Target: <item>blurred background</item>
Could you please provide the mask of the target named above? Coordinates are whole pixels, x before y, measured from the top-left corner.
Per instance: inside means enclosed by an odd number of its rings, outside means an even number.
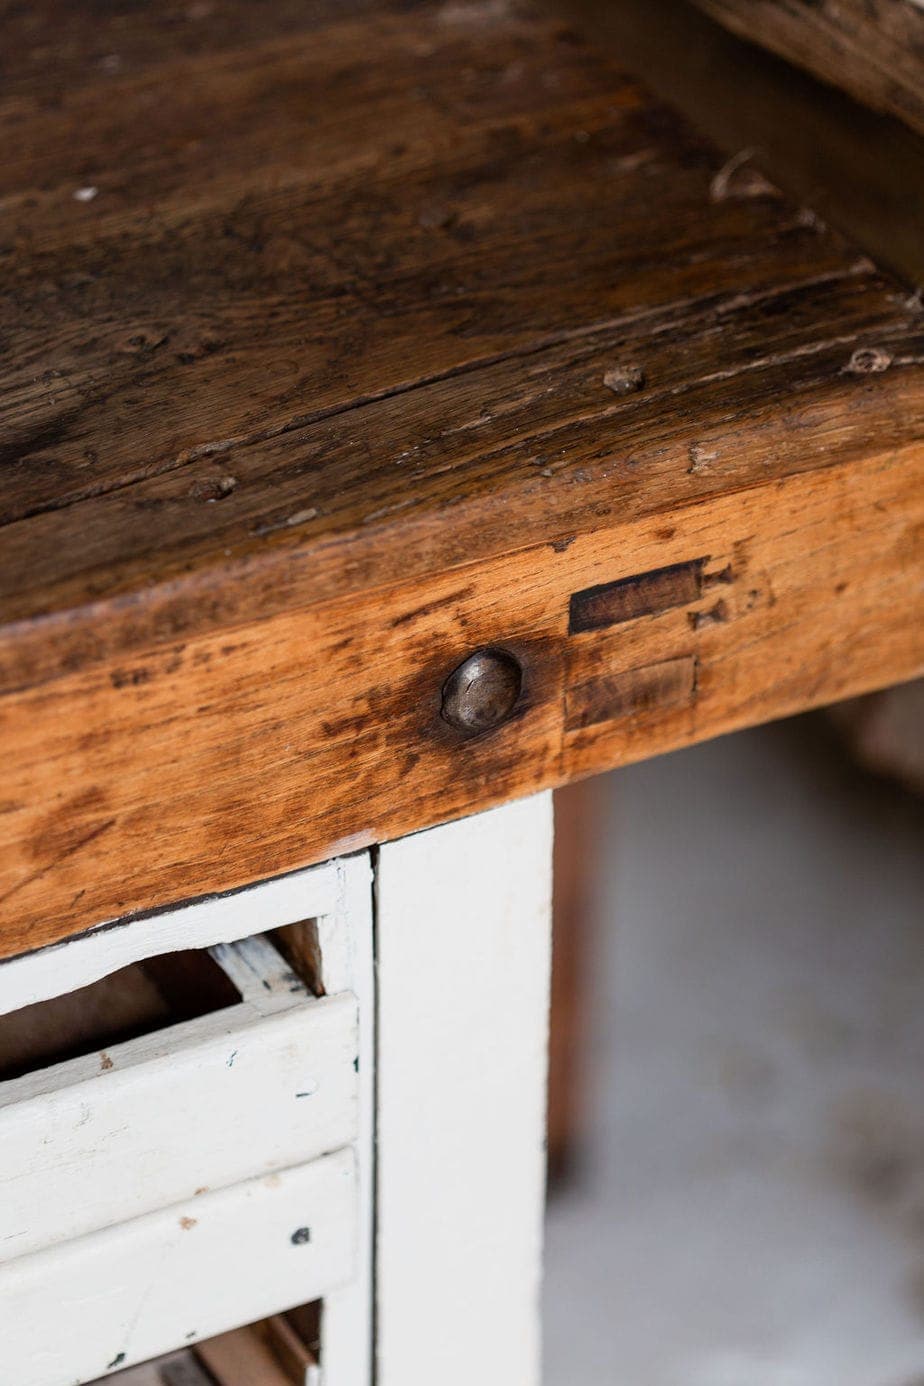
[[[924,688],[920,685],[677,752],[571,789],[558,803],[559,871],[545,1303],[546,1386],[923,1386],[924,1368],[924,808],[920,791]],[[596,868],[582,878],[568,874],[582,842]]]
[[[557,796],[556,929],[550,1071],[548,1253],[545,1287],[546,1386],[924,1386],[924,685],[917,684],[633,766]],[[698,0],[555,0],[559,7],[729,154],[732,169],[752,164],[818,217],[839,229],[914,294],[924,281],[924,6],[920,0]]]

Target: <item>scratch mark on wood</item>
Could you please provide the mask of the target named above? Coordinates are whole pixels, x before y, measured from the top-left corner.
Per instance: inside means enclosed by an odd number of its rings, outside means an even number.
[[[713,203],[718,203],[731,199],[744,199],[756,197],[781,197],[781,192],[758,169],[748,166],[756,153],[752,148],[745,148],[728,160],[713,178],[710,187],[710,198]]]

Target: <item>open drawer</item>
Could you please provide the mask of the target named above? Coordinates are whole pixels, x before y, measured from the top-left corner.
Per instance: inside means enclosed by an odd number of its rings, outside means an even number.
[[[300,1165],[351,1143],[357,1135],[358,1025],[356,998],[349,992],[315,998],[265,936],[214,946],[205,959],[224,986],[221,1008],[0,1083],[0,1144],[6,1189],[0,1204],[0,1263],[276,1170]]]

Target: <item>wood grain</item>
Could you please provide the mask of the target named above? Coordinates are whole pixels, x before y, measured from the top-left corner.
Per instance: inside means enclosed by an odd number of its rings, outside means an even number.
[[[675,745],[906,677],[922,665],[920,606],[924,327],[919,301],[762,181],[736,169],[563,24],[526,5],[227,6],[193,42],[178,10],[160,2],[134,22],[117,5],[92,28],[68,12],[55,76],[25,55],[0,102],[0,126],[16,134],[0,207],[2,330],[12,365],[0,384],[7,465],[0,543],[0,745],[0,953],[36,947],[99,921],[244,884]],[[524,693],[511,721],[466,744],[438,716],[445,676],[482,643],[507,647],[524,665]],[[574,594],[620,582],[626,620],[568,634]],[[650,575],[679,565],[715,580],[668,605]],[[61,12],[47,0],[27,20],[34,49],[49,45]],[[579,689],[594,717],[571,716]],[[658,683],[663,665],[689,675]]]
[[[924,12],[918,0],[725,0],[695,0],[701,7],[742,37],[764,45],[834,85],[840,86],[871,107],[895,115],[924,134]]]
[[[601,850],[605,839],[607,853],[613,850],[612,829],[606,814],[606,778],[596,777],[566,784],[554,794],[553,886],[553,934],[549,1024],[547,1142],[548,1178],[553,1183],[569,1178],[583,1163],[588,1124],[591,1073],[590,1028],[586,995],[596,957],[597,893],[603,863]]]
[[[918,229],[924,221],[924,138],[897,118],[882,115],[773,53],[739,37],[685,0],[551,0],[561,17],[629,71],[641,73],[650,88],[679,111],[731,159],[750,149],[762,173],[814,216],[845,233],[880,265],[886,265],[913,285],[924,283],[924,243]]]
[[[223,1386],[295,1386],[306,1379],[305,1374],[309,1363],[307,1359],[300,1372],[284,1370],[278,1359],[259,1332],[252,1327],[245,1327],[207,1340],[198,1346],[195,1353],[210,1371],[210,1378]]]

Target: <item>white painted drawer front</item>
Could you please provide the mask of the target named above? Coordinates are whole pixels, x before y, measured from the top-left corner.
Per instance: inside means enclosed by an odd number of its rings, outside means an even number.
[[[11,1386],[76,1386],[141,1361],[320,1296],[346,1282],[353,1274],[357,1231],[357,1193],[355,1153],[348,1149],[293,1169],[289,1169],[189,1201],[0,1266],[0,1381]]]
[[[349,1144],[357,1133],[357,1005],[349,992],[316,1000],[303,992],[273,1003],[285,1007],[263,1014],[250,1001],[22,1078],[0,1085],[0,1168],[4,1187],[0,1203],[0,1263],[192,1197],[197,1190],[222,1188],[268,1170],[299,1164]]]

